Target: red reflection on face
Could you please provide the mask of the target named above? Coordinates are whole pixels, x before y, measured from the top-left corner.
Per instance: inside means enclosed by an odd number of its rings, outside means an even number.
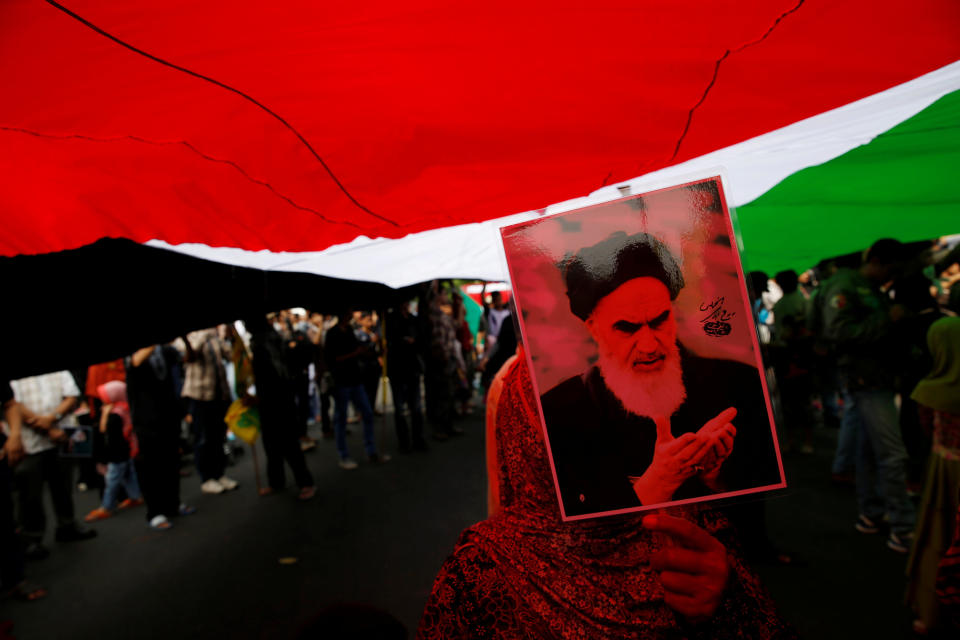
[[[664,283],[654,277],[640,277],[628,281],[600,300],[587,321],[587,326],[602,353],[606,353],[624,368],[639,373],[657,372],[662,371],[668,354],[676,342],[677,326],[669,291]]]

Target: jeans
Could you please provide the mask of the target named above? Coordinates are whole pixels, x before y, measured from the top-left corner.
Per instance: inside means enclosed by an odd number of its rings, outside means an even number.
[[[311,381],[309,385],[309,405],[310,417],[315,420],[320,416],[320,410],[319,387],[315,381]]]
[[[349,458],[349,453],[346,443],[347,402],[352,402],[355,408],[361,413],[363,424],[363,434],[365,449],[368,456],[376,455],[376,449],[374,441],[374,417],[365,391],[362,385],[348,386],[337,385],[334,389],[335,399],[335,411],[334,422],[336,446],[341,459]]]
[[[844,408],[838,435],[837,446],[832,468],[833,474],[842,474],[852,472],[855,468],[856,464],[858,433],[861,429],[860,425],[861,421],[853,394],[845,389],[843,390]]]
[[[118,493],[120,486],[124,488],[129,499],[137,500],[141,498],[141,493],[133,461],[129,460],[123,462],[108,462],[105,480],[105,488],[102,501],[102,506],[105,510],[112,511],[116,509],[118,504]]]
[[[915,507],[907,495],[906,478],[907,455],[900,432],[897,409],[894,402],[893,390],[871,389],[851,391],[860,419],[857,453],[856,486],[858,505],[861,513],[872,519],[880,519],[886,513],[892,533],[902,534],[912,532],[915,522]]]

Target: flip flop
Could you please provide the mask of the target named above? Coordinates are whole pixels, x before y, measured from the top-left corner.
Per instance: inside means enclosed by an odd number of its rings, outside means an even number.
[[[14,599],[27,602],[39,600],[47,596],[48,592],[44,587],[24,581],[3,593],[3,599]]]

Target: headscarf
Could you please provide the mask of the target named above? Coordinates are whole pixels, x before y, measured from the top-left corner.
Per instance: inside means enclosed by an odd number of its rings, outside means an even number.
[[[731,570],[725,599],[712,621],[694,633],[665,603],[659,576],[650,566],[650,556],[662,546],[659,538],[641,526],[642,513],[562,523],[533,388],[522,351],[506,374],[496,410],[496,459],[500,509],[495,515],[463,532],[453,555],[440,571],[417,634],[421,638],[451,638],[459,636],[585,639],[696,636],[701,629],[705,638],[789,636],[756,578],[739,562],[726,520],[718,514],[697,506],[669,511],[693,520],[731,550]]]
[[[929,374],[918,383],[910,397],[918,403],[939,411],[960,415],[960,317],[945,317],[933,323],[927,333],[927,343],[934,363]]]
[[[138,450],[138,443],[134,433],[131,415],[127,395],[125,382],[114,380],[97,386],[97,394],[102,402],[111,406],[110,413],[118,415],[123,420],[123,435],[130,445],[131,457],[136,457]]]
[[[88,399],[91,409],[94,405],[93,400],[98,397],[98,387],[103,384],[115,380],[125,381],[126,375],[123,358],[112,361],[94,365],[88,367],[85,389],[85,395]]]

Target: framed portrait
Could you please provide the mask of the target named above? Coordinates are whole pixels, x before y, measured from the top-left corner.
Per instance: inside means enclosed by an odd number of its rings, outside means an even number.
[[[752,493],[786,487],[751,302],[719,176],[713,177],[510,226],[501,231],[522,333],[563,520],[581,519]]]

